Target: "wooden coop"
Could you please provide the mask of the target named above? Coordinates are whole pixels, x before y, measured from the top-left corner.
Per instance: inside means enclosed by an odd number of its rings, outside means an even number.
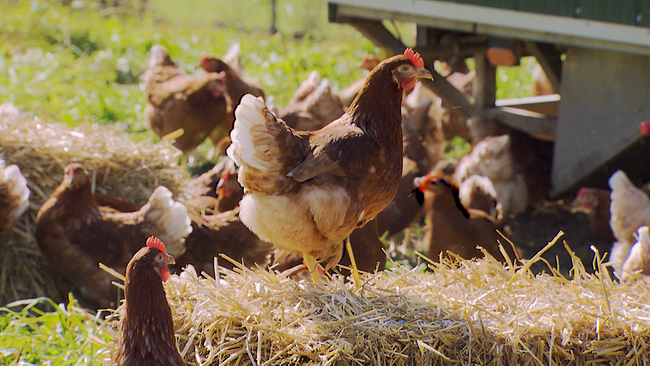
[[[468,116],[482,116],[494,119],[508,126],[554,142],[550,196],[555,197],[574,192],[582,185],[606,187],[608,179],[615,170],[624,169],[635,183],[650,181],[650,163],[644,162],[650,154],[650,139],[641,137],[638,128],[640,122],[650,120],[650,3],[642,0],[622,0],[618,2],[602,2],[590,0],[558,0],[542,1],[520,0],[329,0],[329,21],[350,24],[378,46],[400,54],[406,46],[386,28],[382,21],[391,20],[411,22],[417,24],[416,49],[429,66],[433,61],[472,57],[475,62],[475,98],[471,98],[451,85],[447,80],[434,72],[434,80],[425,80],[425,85],[436,93],[447,107],[457,108]],[[516,57],[535,56],[558,94],[513,100],[496,100],[496,67],[488,61],[488,50],[494,46],[511,48]]]

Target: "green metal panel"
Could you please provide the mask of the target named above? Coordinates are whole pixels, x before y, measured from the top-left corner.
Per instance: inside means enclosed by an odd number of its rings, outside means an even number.
[[[636,24],[643,27],[650,27],[650,1],[638,1],[637,14],[635,18]]]
[[[481,6],[530,12],[552,15],[572,17],[630,25],[639,25],[648,26],[650,23],[650,0],[620,0],[616,1],[608,0],[548,0],[544,1],[536,0],[434,0]],[[640,13],[642,18],[637,18]]]

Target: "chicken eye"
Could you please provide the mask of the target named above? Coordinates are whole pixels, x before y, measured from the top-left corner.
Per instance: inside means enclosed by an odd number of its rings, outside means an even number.
[[[399,70],[401,73],[405,73],[410,71],[411,67],[410,65],[402,65]]]
[[[163,257],[162,253],[159,253],[156,257],[156,261],[159,262],[163,260]]]

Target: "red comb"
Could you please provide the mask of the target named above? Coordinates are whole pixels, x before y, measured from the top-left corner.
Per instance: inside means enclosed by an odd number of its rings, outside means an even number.
[[[646,121],[644,121],[639,124],[639,131],[642,136],[650,136],[650,122]]]
[[[423,68],[424,66],[424,62],[419,53],[414,52],[412,48],[407,48],[404,53],[404,57],[411,61],[416,68]]]
[[[201,58],[199,64],[202,65],[209,59],[212,57],[208,54],[204,54]]]
[[[166,248],[163,242],[159,239],[153,236],[152,236],[148,238],[146,242],[146,246],[150,248],[156,248],[158,249],[165,254],[166,254]]]

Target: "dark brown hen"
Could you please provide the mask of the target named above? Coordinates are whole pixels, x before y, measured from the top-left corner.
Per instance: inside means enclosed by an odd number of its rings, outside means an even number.
[[[167,280],[170,274],[167,264],[174,264],[174,258],[167,254],[164,244],[158,239],[154,237],[149,237],[146,242],[146,246],[140,249],[131,259],[126,267],[125,294],[125,307],[121,322],[121,333],[118,350],[113,361],[113,366],[185,366],[186,364],[178,352],[174,333],[172,313],[166,298],[165,292],[162,282]]]

